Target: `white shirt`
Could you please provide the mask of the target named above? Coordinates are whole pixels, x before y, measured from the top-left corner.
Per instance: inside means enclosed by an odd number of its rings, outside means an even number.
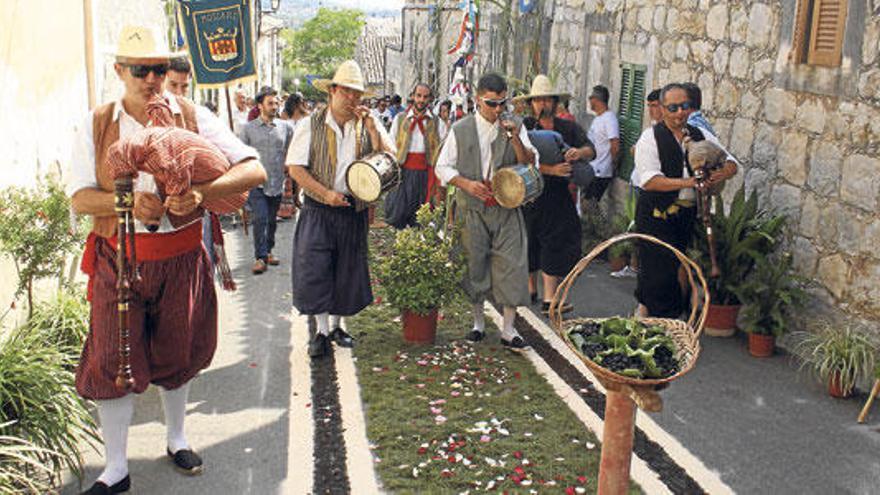
[[[337,158],[336,173],[333,190],[343,194],[350,194],[346,182],[346,174],[348,167],[355,159],[356,146],[355,131],[355,125],[356,119],[351,119],[345,123],[344,129],[340,129],[336,121],[332,116],[332,112],[328,111],[326,115],[326,122],[336,135],[336,154]],[[311,120],[307,120],[297,125],[288,151],[286,162],[288,166],[296,165],[308,168],[309,154],[311,143]],[[374,122],[386,151],[396,155],[396,147],[379,119],[374,116],[370,115]]]
[[[425,143],[425,139],[418,126],[416,125],[413,129],[410,140],[410,146],[408,152],[415,153],[425,153],[426,148]],[[390,129],[390,136],[396,140],[400,126],[407,119],[414,116],[414,111],[410,109],[402,119],[395,118]],[[426,110],[426,121],[422,124],[427,125],[427,121],[433,118],[432,114]]]
[[[498,120],[493,124],[488,122],[481,114],[477,113],[475,117],[479,144],[482,174],[484,180],[489,178],[492,161],[492,144],[501,128]],[[459,175],[456,165],[457,159],[457,146],[455,133],[450,130],[440,152],[435,169],[435,173],[445,187],[454,177]],[[538,151],[531,143],[524,125],[520,127],[519,137],[524,146],[534,154],[534,166],[538,167]]]
[[[643,131],[635,146],[635,158],[634,177],[638,178],[638,182],[633,183],[643,189],[647,182],[654,177],[663,174],[657,145],[652,126]],[[726,160],[739,164],[737,160],[721,145],[716,136],[706,130],[700,129],[706,140],[720,147],[727,155]],[[679,199],[686,200],[694,200],[697,196],[693,187],[679,190]],[[687,167],[683,167],[683,178],[689,178],[690,174]],[[685,147],[679,143],[682,147],[683,152]]]
[[[607,110],[595,118],[591,124],[588,133],[588,137],[595,147],[596,152],[596,156],[591,164],[595,172],[596,177],[603,178],[608,178],[613,176],[613,164],[611,152],[611,139],[619,139],[619,124],[616,116],[611,110]]]
[[[233,102],[232,109],[233,132],[237,136],[240,134],[241,130],[248,122],[247,118],[250,110],[247,107],[243,110],[239,110],[237,106]]]
[[[96,173],[94,140],[93,135],[93,112],[90,112],[77,130],[71,155],[70,172],[66,182],[66,193],[71,197],[80,190],[86,188],[99,188]],[[235,164],[250,158],[259,158],[256,150],[243,144],[208,108],[197,105],[195,114],[199,135],[216,145],[226,157],[230,164]],[[123,139],[145,127],[125,112],[121,99],[114,102],[113,119],[119,121],[119,140]],[[153,175],[141,171],[134,180],[134,191],[157,193],[157,188]],[[171,94],[166,93],[172,113],[176,115],[182,113],[177,101]],[[170,232],[174,230],[166,216],[162,216],[159,232]],[[135,224],[137,232],[146,232],[145,226],[137,220]]]

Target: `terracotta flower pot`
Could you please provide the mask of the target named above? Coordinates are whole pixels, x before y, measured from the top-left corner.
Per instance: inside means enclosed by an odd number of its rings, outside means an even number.
[[[775,347],[775,337],[772,335],[766,335],[754,333],[749,333],[748,345],[748,349],[751,355],[759,358],[770,357],[773,355]]]
[[[407,311],[402,311],[403,338],[406,342],[419,344],[432,343],[435,341],[436,332],[438,317],[438,312],[436,308],[431,313],[424,315]]]
[[[614,257],[609,258],[610,270],[614,272],[622,270],[623,268],[627,266],[629,260],[629,256],[620,256]]]
[[[846,398],[850,396],[853,390],[844,390],[841,385],[840,380],[840,376],[838,372],[834,372],[829,378],[828,387],[829,396],[830,395],[835,398]]]
[[[704,333],[710,336],[717,337],[732,337],[736,331],[736,321],[741,305],[722,305],[710,304],[706,319]]]

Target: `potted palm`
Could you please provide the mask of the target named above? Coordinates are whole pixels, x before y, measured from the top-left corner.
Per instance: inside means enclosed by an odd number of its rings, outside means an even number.
[[[806,298],[806,294],[798,284],[802,281],[792,273],[792,256],[786,252],[780,259],[765,257],[759,259],[755,269],[747,280],[736,289],[737,298],[744,304],[740,318],[743,330],[749,334],[748,348],[751,355],[755,357],[769,357],[774,353],[776,339],[782,336],[788,329],[788,321],[792,311],[802,306]]]
[[[872,377],[875,367],[877,346],[867,335],[867,333],[851,325],[838,327],[826,322],[814,333],[797,331],[794,351],[802,360],[802,368],[809,368],[828,388],[831,397],[840,398],[850,397],[855,384]]]
[[[444,214],[442,208],[433,208],[428,204],[424,204],[417,213],[417,226],[404,229],[397,233],[391,254],[380,262],[378,269],[389,303],[400,311],[402,316],[404,341],[415,343],[432,343],[435,338],[439,308],[452,301],[458,290],[464,269],[460,254],[454,249],[456,233],[444,229]]]
[[[720,275],[708,280],[711,301],[707,316],[705,333],[711,336],[728,337],[735,333],[737,318],[741,305],[736,289],[753,271],[757,260],[774,250],[785,223],[785,215],[775,215],[766,210],[759,208],[757,196],[754,191],[746,198],[744,185],[735,194],[727,212],[720,197],[716,198],[718,205],[717,212],[712,218],[714,241]],[[711,265],[706,230],[698,227],[695,248],[690,253],[705,273],[710,273]]]

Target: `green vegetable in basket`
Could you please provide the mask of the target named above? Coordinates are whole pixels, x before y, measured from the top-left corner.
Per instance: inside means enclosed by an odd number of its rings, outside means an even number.
[[[670,377],[679,370],[679,364],[675,356],[676,346],[674,340],[668,335],[663,327],[658,325],[648,325],[636,319],[610,318],[599,324],[595,323],[577,324],[569,331],[569,339],[580,352],[598,365],[623,376],[640,379],[652,379]]]

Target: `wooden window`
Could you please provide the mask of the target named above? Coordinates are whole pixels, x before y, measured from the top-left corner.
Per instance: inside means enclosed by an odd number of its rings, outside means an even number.
[[[637,141],[642,131],[642,125],[645,99],[646,65],[622,64],[621,85],[618,109],[618,116],[620,132],[620,147],[623,154],[621,165],[618,169],[618,177],[628,181],[634,166],[634,158],[631,152],[631,148]]]
[[[847,10],[847,0],[798,0],[792,49],[792,60],[797,63],[830,67],[836,67],[840,65],[846,20]]]

